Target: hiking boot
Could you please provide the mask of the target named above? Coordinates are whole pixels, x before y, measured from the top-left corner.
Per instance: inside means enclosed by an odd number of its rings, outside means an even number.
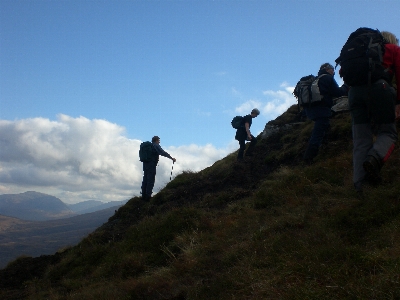
[[[304,154],[303,159],[306,163],[307,164],[312,164],[313,162],[313,160],[317,155],[319,151],[319,147],[314,145],[309,145],[307,149]]]
[[[355,183],[354,184],[355,190],[356,188],[357,193],[360,193],[358,192],[362,193],[363,189],[363,180],[359,181]]]
[[[368,155],[366,160],[364,161],[363,166],[363,167],[367,174],[365,179],[370,183],[373,184],[379,184],[382,180],[381,176],[380,175],[381,164],[374,156],[370,155]]]
[[[382,183],[382,178],[379,173],[378,176],[379,177],[372,176],[368,173],[367,173],[364,178],[364,181],[368,184],[372,186],[376,186]]]

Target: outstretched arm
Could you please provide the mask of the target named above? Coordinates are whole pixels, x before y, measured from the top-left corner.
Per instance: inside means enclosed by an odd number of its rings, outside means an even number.
[[[170,154],[163,150],[160,145],[156,144],[154,144],[154,147],[159,155],[169,158],[172,160],[174,160],[174,158],[172,158]],[[176,161],[175,159],[174,163]]]

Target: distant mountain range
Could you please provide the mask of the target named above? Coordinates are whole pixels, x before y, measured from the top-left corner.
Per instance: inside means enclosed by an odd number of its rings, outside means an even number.
[[[56,197],[49,195],[32,191],[19,194],[10,194],[0,195],[0,268],[5,267],[7,263],[22,255],[33,256],[33,257],[47,254],[51,254],[65,247],[76,245],[78,242],[104,223],[114,214],[116,210],[128,201],[119,201],[104,203],[100,201],[90,200],[74,204],[66,204]]]
[[[0,195],[0,214],[6,216],[32,221],[41,221],[58,219],[71,217],[77,215],[66,204],[56,197],[41,193],[30,191],[19,194],[8,194]]]
[[[60,199],[53,196],[32,191],[19,194],[8,194],[0,195],[0,215],[31,221],[44,221],[67,218],[82,214],[89,213],[109,208],[111,207],[124,205],[127,201],[118,201],[105,203],[97,200],[91,200],[85,201],[75,204],[67,204],[61,201]]]
[[[27,221],[0,215],[0,269],[5,267],[7,263],[23,255],[28,256],[37,257],[36,256],[52,254],[63,248],[76,245],[85,237],[107,221],[115,212],[121,206],[117,206],[90,213],[80,215],[63,219],[43,221]]]
[[[128,200],[122,201],[114,201],[105,203],[97,200],[89,200],[81,202],[74,204],[67,204],[68,206],[74,213],[79,214],[84,214],[93,212],[109,208],[111,207],[124,205],[127,201]]]

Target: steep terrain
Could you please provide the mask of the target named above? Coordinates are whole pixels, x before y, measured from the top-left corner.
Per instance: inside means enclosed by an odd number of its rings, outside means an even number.
[[[282,130],[257,143],[255,157],[247,158],[244,164],[236,164],[236,152],[198,173],[188,171],[179,175],[149,202],[134,198],[121,208],[103,225],[77,245],[55,255],[18,259],[0,271],[0,298],[15,299],[400,299],[400,180],[398,174],[400,156],[398,148],[382,171],[383,184],[375,187],[366,187],[364,196],[359,198],[352,186],[351,124],[348,113],[339,114],[332,118],[331,129],[314,165],[303,165],[301,158],[312,129],[312,122],[307,122],[287,127],[282,125],[297,122],[297,109],[294,105],[284,114],[268,124],[282,126]]]

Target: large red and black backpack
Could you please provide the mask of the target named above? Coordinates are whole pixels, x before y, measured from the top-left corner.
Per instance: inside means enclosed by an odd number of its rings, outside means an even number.
[[[351,33],[347,41],[343,47],[339,57],[334,61],[342,67],[340,73],[345,83],[351,86],[355,86],[369,84],[381,79],[385,79],[389,75],[385,71],[382,65],[385,49],[384,45],[386,42],[380,31],[369,28],[362,27]]]

